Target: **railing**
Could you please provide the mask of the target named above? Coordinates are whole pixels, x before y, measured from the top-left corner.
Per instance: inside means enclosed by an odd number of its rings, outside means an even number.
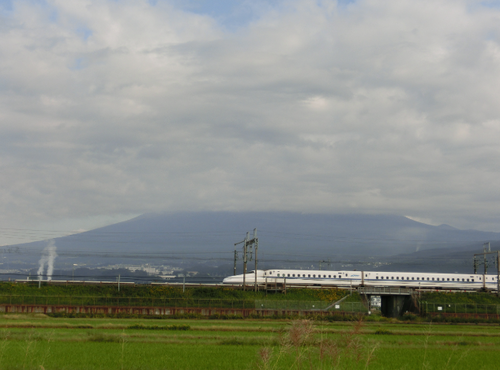
[[[458,314],[500,314],[500,305],[490,304],[461,303],[445,303],[425,302],[421,302],[420,305],[422,313],[444,313],[451,314],[449,313]]]
[[[58,305],[81,306],[124,306],[157,307],[184,307],[207,308],[234,308],[253,309],[255,306],[255,300],[236,300],[214,299],[165,298],[157,297],[116,297],[94,296],[39,296],[17,295],[0,295],[0,304],[43,305]]]
[[[376,287],[367,286],[363,287],[358,287],[358,293],[360,294],[383,295],[409,295],[413,292],[412,288],[387,287]]]

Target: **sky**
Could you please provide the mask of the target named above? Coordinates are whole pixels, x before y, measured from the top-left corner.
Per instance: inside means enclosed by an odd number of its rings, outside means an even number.
[[[65,233],[103,226],[149,212],[218,211],[286,211],[310,213],[348,213],[399,214],[436,225],[444,223],[457,227],[500,232],[500,2],[455,0],[284,0],[0,0],[0,235],[0,244],[13,244],[30,234],[39,239],[45,229]]]

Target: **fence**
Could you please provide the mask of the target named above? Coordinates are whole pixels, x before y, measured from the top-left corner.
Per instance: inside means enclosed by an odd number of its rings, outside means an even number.
[[[449,313],[458,314],[500,314],[500,305],[490,304],[461,303],[450,303],[442,304],[444,303],[426,302],[420,302],[420,308],[422,313],[442,313],[451,314]]]
[[[320,311],[328,310],[330,312],[366,312],[366,307],[360,302],[342,302],[331,307],[331,303],[322,301],[301,301],[279,300],[243,300],[209,299],[171,298],[151,297],[116,297],[94,296],[43,296],[21,295],[0,295],[0,304],[21,305],[92,306],[139,307],[162,307],[185,308],[220,308],[243,309],[270,310],[311,311],[317,310]]]
[[[282,310],[301,311],[328,310],[330,312],[366,312],[367,308],[360,302],[342,302],[329,308],[332,302],[316,301],[298,301],[276,300],[255,300],[255,310]]]
[[[213,299],[197,299],[175,298],[147,297],[114,297],[92,296],[39,296],[17,295],[0,295],[0,304],[21,305],[56,305],[79,306],[111,306],[152,307],[173,307],[212,308],[233,308],[252,309],[256,306],[254,300],[235,300]]]

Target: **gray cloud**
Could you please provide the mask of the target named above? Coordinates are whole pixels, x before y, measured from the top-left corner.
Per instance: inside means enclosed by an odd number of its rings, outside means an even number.
[[[14,3],[13,11],[3,16],[0,32],[0,165],[2,170],[0,204],[5,211],[2,222],[13,225],[31,225],[43,221],[160,211],[195,210],[288,210],[310,212],[351,212],[398,213],[464,227],[475,227],[500,231],[498,206],[500,115],[498,100],[500,81],[499,10],[464,1],[361,1],[337,7],[335,1],[294,1],[275,9],[267,7],[247,26],[228,32],[209,16],[183,11],[165,1],[152,5],[145,1],[52,1],[45,7],[22,1]]]

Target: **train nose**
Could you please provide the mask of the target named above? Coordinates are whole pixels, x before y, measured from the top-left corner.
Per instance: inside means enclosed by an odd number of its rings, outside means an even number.
[[[230,284],[232,282],[233,278],[231,277],[228,277],[224,278],[222,283],[225,284]]]

